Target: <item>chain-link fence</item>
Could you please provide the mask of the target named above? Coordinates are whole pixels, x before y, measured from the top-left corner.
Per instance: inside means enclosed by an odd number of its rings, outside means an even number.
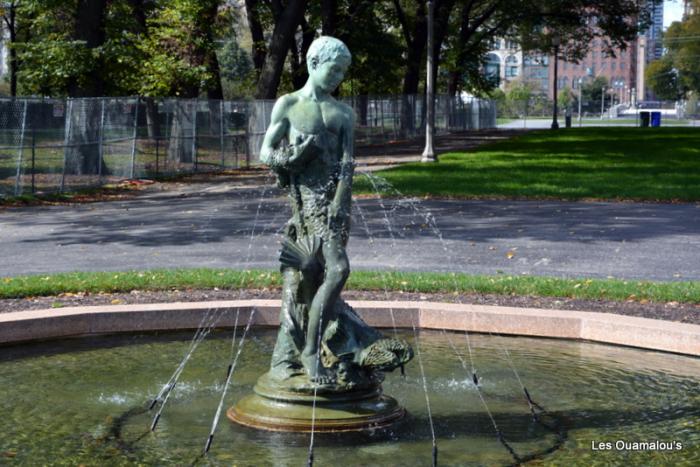
[[[263,136],[270,122],[273,101],[234,101],[171,99],[160,100],[129,98],[86,98],[82,99],[0,99],[0,198],[38,192],[58,192],[102,185],[124,179],[153,178],[181,173],[222,170],[249,166],[257,162]],[[343,99],[357,111],[356,144],[372,144],[414,137],[425,133],[425,107],[423,98],[414,96],[362,97]],[[489,128],[496,128],[496,107],[491,101],[479,99],[465,100],[439,95],[436,99],[436,132]]]

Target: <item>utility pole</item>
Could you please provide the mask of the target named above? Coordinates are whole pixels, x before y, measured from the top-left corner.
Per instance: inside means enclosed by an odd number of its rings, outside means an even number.
[[[422,155],[421,162],[437,162],[437,158],[434,151],[433,142],[434,120],[434,111],[435,107],[434,96],[433,58],[434,49],[434,1],[428,0],[428,29],[427,52],[427,64],[426,99],[427,103],[426,140],[425,148]]]

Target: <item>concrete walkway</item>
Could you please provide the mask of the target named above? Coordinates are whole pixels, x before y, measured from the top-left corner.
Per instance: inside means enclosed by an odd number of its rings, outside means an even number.
[[[700,204],[580,203],[528,201],[488,201],[392,200],[364,199],[356,202],[354,223],[349,252],[353,269],[392,269],[418,271],[451,271],[478,274],[528,274],[563,277],[608,277],[662,280],[700,280]],[[0,234],[3,256],[0,266],[0,276],[69,271],[93,271],[183,267],[254,268],[276,268],[281,229],[289,216],[287,201],[271,184],[259,187],[221,183],[184,184],[171,191],[145,193],[130,201],[0,210]]]

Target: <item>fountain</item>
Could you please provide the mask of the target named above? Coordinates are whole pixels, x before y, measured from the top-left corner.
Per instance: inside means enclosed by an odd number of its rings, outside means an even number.
[[[350,272],[346,251],[350,227],[351,189],[354,170],[353,153],[354,112],[351,108],[336,101],[331,94],[340,83],[350,63],[351,55],[345,44],[335,38],[323,36],[311,43],[307,56],[309,79],[302,89],[279,98],[272,112],[272,120],[263,140],[260,159],[276,173],[279,186],[287,190],[293,214],[287,225],[280,259],[283,279],[282,301],[279,331],[269,371],[259,379],[252,395],[241,400],[226,413],[230,419],[244,425],[274,431],[353,431],[389,425],[402,417],[405,411],[394,399],[383,394],[381,389],[382,373],[402,366],[413,357],[412,350],[405,341],[386,337],[366,324],[339,295]]]
[[[301,90],[279,99],[262,154],[289,195],[293,215],[285,229],[281,256],[283,287],[279,330],[252,328],[257,309],[209,309],[202,313],[197,332],[103,336],[3,347],[0,356],[0,412],[0,464],[116,464],[299,465],[319,461],[365,465],[436,465],[438,442],[442,465],[512,465],[532,460],[567,465],[616,464],[624,457],[628,465],[697,465],[700,460],[700,397],[697,390],[700,368],[698,358],[582,342],[470,333],[472,327],[453,327],[464,332],[419,330],[414,316],[402,315],[400,331],[391,308],[392,339],[367,325],[340,296],[349,269],[345,248],[349,238],[351,180],[353,175],[351,111],[333,102],[330,95],[348,64],[350,55],[340,42],[326,37],[310,49],[310,82]],[[406,230],[395,226],[397,211],[407,209],[406,225],[424,226],[438,238],[448,259],[450,249],[431,214],[409,199],[380,204],[387,237],[406,237]],[[355,209],[371,247],[374,236],[361,201]],[[233,422],[218,427],[222,442],[211,444],[225,403],[237,402],[225,412]],[[403,378],[383,377],[383,372],[401,368],[415,356],[416,363]],[[251,249],[262,202],[257,207],[249,244]],[[657,450],[634,449],[634,443],[656,443]]]

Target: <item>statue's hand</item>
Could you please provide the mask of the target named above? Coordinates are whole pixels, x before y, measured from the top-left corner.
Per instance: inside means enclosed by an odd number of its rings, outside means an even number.
[[[290,146],[291,150],[291,154],[288,161],[289,165],[299,167],[304,165],[313,157],[318,154],[319,148],[316,144],[316,135],[307,135],[305,136],[299,135],[296,142]]]

